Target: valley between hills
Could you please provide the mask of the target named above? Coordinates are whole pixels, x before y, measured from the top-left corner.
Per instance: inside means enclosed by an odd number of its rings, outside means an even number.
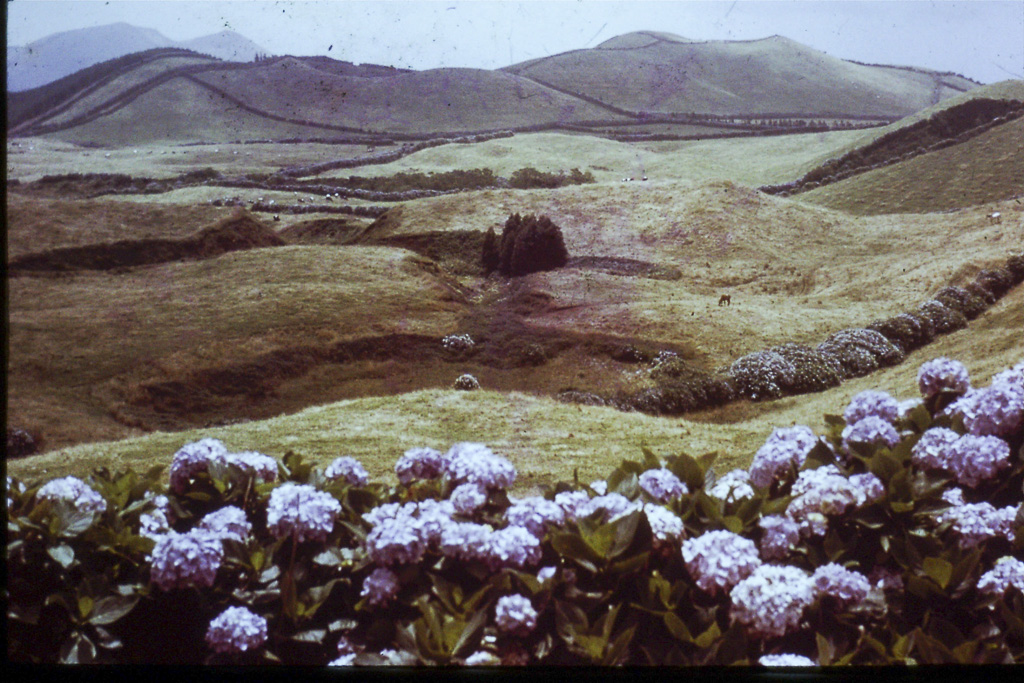
[[[11,94],[7,148],[8,424],[32,435],[38,452],[7,461],[9,474],[27,479],[166,464],[181,445],[205,437],[279,457],[292,450],[321,465],[343,454],[359,457],[372,477],[393,477],[392,464],[407,448],[481,441],[516,464],[522,493],[566,478],[598,479],[645,444],[660,454],[718,451],[722,468],[746,466],[773,427],[805,424],[817,429],[861,390],[873,388],[906,400],[921,362],[943,355],[961,360],[979,383],[1024,358],[1024,292],[1019,277],[987,300],[970,299],[932,340],[874,354],[871,368],[754,398],[730,372],[743,357],[792,343],[813,350],[838,332],[872,328],[939,296],[956,297],[1020,270],[1024,230],[1024,81],[981,86],[957,75],[846,63],[779,37],[734,45],[647,32],[622,36],[597,47],[494,70],[408,72],[315,58],[277,58],[240,65],[169,47],[117,58],[32,90]],[[485,234],[515,213],[545,215],[560,227],[570,259],[564,267],[513,278],[485,272],[480,261]],[[444,347],[448,335],[469,335],[476,344],[463,352]],[[464,372],[478,379],[480,390],[460,392],[452,384]],[[794,69],[807,76],[798,88],[754,86],[785,82]]]

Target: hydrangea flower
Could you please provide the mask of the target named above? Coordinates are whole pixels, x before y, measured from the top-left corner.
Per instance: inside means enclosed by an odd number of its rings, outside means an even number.
[[[499,598],[495,608],[495,622],[499,630],[504,632],[522,636],[527,634],[535,629],[538,616],[529,599],[521,595],[510,595]]]
[[[392,519],[399,517],[405,517],[412,518],[416,513],[418,505],[413,502],[403,504],[397,503],[389,503],[378,506],[363,514],[362,518],[372,526],[376,526],[385,520]]]
[[[639,486],[656,501],[664,503],[689,493],[687,486],[672,472],[665,468],[648,470],[642,473],[639,478]]]
[[[828,517],[843,514],[848,508],[855,508],[867,502],[867,491],[856,485],[843,475],[834,464],[814,469],[801,471],[790,492],[794,497],[787,507],[785,515],[800,525],[802,536],[823,536],[827,530]]]
[[[539,564],[541,557],[541,545],[540,540],[526,529],[516,526],[510,526],[490,534],[487,539],[484,559],[493,571],[503,567],[514,567],[519,568]]]
[[[456,351],[463,351],[471,348],[476,344],[469,334],[448,334],[442,340],[442,344],[445,349]]]
[[[778,515],[763,516],[759,521],[759,525],[763,532],[759,544],[762,555],[765,560],[779,560],[785,558],[796,546],[800,539],[800,526],[792,520],[784,516]]]
[[[912,449],[911,458],[913,463],[922,468],[947,469],[949,464],[948,448],[960,438],[959,433],[944,427],[932,427],[925,431]]]
[[[265,619],[243,607],[230,607],[223,612],[210,623],[206,635],[206,641],[214,651],[223,653],[228,652],[236,653],[258,648],[268,639],[268,625]]]
[[[987,435],[1006,436],[1015,432],[1024,422],[1024,387],[1011,380],[1015,375],[1009,374],[988,387],[969,392],[949,408],[963,417],[964,425],[971,434],[981,436]]]
[[[309,540],[324,540],[333,529],[335,517],[341,512],[341,505],[334,497],[325,492],[319,491],[312,486],[286,482],[272,491],[267,508],[267,529],[279,539],[293,534],[298,542]]]
[[[442,475],[446,462],[442,453],[430,448],[414,448],[405,452],[403,456],[396,462],[395,469],[396,474],[401,484],[407,486],[417,480],[425,480],[434,479]]]
[[[456,487],[452,493],[450,499],[456,512],[463,515],[470,515],[487,503],[487,493],[481,486],[476,483],[465,483]]]
[[[802,655],[785,653],[781,654],[775,654],[765,655],[759,658],[758,663],[763,666],[800,667],[817,666],[816,662]]]
[[[335,480],[343,477],[349,485],[361,487],[367,484],[369,477],[367,472],[358,460],[350,456],[343,456],[336,459],[328,466],[324,472],[325,477],[331,480]]]
[[[584,513],[589,504],[590,497],[584,490],[563,492],[556,494],[554,499],[555,503],[559,505],[568,520],[575,520],[581,517],[580,511]]]
[[[849,453],[852,444],[883,445],[892,448],[899,442],[900,438],[895,428],[887,421],[879,417],[870,415],[858,421],[845,427],[842,432],[842,441],[844,449]]]
[[[244,471],[254,474],[259,481],[266,482],[272,482],[276,480],[278,473],[278,465],[274,459],[261,453],[249,451],[234,453],[227,453],[211,456],[211,459],[219,459]]]
[[[595,497],[577,509],[577,517],[581,518],[588,517],[598,511],[602,511],[601,519],[606,522],[611,522],[634,511],[642,508],[642,503],[632,501],[618,493],[612,493]]]
[[[192,585],[204,587],[212,586],[217,572],[222,562],[224,553],[222,538],[202,529],[194,529],[185,534],[169,533],[159,538],[148,559],[151,565],[151,579],[165,592],[177,587],[187,587]]]
[[[962,549],[968,549],[995,538],[1004,537],[1011,542],[1015,539],[1013,525],[1016,514],[1016,508],[1009,506],[999,509],[987,502],[969,504],[964,501],[962,489],[954,488],[944,492],[942,498],[952,506],[937,516],[937,523],[941,525],[949,523],[959,538],[959,544]]]
[[[1006,442],[994,436],[977,436],[968,434],[962,436],[945,449],[947,467],[956,477],[958,482],[963,485],[974,487],[983,481],[990,479],[1000,470],[1010,466],[1010,448]]]
[[[869,582],[874,586],[888,592],[902,592],[904,588],[904,582],[901,574],[897,571],[889,569],[882,565],[876,565],[868,577]]]
[[[516,471],[513,465],[506,459],[496,455],[483,444],[463,442],[454,444],[446,456],[446,473],[454,483],[475,483],[486,489],[507,489],[515,482]]]
[[[682,520],[676,515],[664,506],[649,503],[644,505],[643,509],[653,532],[655,546],[659,547],[679,542],[685,535],[685,528]]]
[[[481,560],[486,557],[489,544],[489,538],[494,532],[492,527],[488,525],[465,522],[454,522],[444,527],[441,534],[440,543],[441,551],[445,556],[465,561]]]
[[[866,472],[868,473],[854,474],[849,477],[850,484],[857,496],[858,500],[858,506],[873,502],[882,497],[885,493],[885,487],[881,480],[874,473]]]
[[[979,578],[977,587],[980,592],[995,595],[1002,595],[1012,586],[1024,593],[1024,561],[1010,556],[1004,556],[997,560],[995,566]]]
[[[174,454],[170,468],[169,475],[171,488],[177,493],[184,493],[190,485],[194,476],[202,472],[206,472],[210,461],[215,458],[221,458],[227,455],[227,449],[221,441],[211,438],[204,438],[197,442],[186,444]]]
[[[537,580],[542,584],[551,579],[556,575],[557,568],[553,566],[548,566],[540,569],[537,574]]]
[[[243,510],[235,506],[227,506],[208,514],[198,523],[197,528],[205,530],[222,539],[229,539],[243,542],[248,537],[252,530],[252,526],[248,521]]]
[[[557,503],[538,496],[533,496],[514,501],[505,513],[505,518],[510,525],[522,527],[537,537],[543,539],[548,525],[561,526],[565,520],[565,514],[562,509]]]
[[[139,535],[156,541],[171,530],[171,522],[166,511],[159,507],[151,512],[140,515],[140,524]]]
[[[803,570],[790,566],[763,565],[754,570],[749,576],[737,583],[730,593],[732,605],[730,611],[732,618],[747,626],[748,632],[756,637],[765,638],[781,636],[797,628],[805,608],[814,603],[815,595],[813,584]]]
[[[803,426],[795,426],[787,428],[776,428],[761,448],[756,453],[750,468],[750,480],[753,485],[762,488],[770,486],[773,481],[785,478],[791,471],[798,470],[804,463],[807,455],[818,441],[818,438],[810,428]]]
[[[708,495],[724,501],[737,501],[754,497],[754,490],[749,484],[750,476],[746,470],[740,469],[734,469],[716,480],[714,484],[707,490]]]
[[[465,665],[473,667],[478,666],[497,666],[501,664],[500,658],[490,652],[484,651],[478,651],[469,656],[465,660]]]
[[[70,504],[77,510],[81,512],[88,512],[103,513],[107,507],[105,499],[81,480],[72,476],[51,480],[37,491],[36,496],[38,500],[64,501]]]
[[[415,524],[422,542],[435,545],[439,544],[443,530],[448,525],[452,523],[452,515],[456,513],[452,501],[440,501],[429,499],[419,502],[416,508]]]
[[[401,516],[382,520],[371,529],[365,540],[368,555],[371,560],[379,565],[412,564],[419,562],[426,550],[427,545],[421,538],[420,531],[411,516]]]
[[[852,425],[867,417],[872,416],[879,418],[891,424],[898,418],[899,408],[898,402],[889,394],[883,391],[868,390],[861,392],[854,396],[844,412],[844,418],[848,426]]]
[[[365,578],[359,597],[366,598],[370,605],[386,605],[398,592],[400,585],[397,575],[387,567],[378,567]]]
[[[328,663],[328,666],[352,666],[357,655],[356,649],[346,637],[342,636],[339,640],[337,647],[337,652],[339,656],[335,659]]]
[[[926,398],[931,398],[943,391],[949,391],[962,394],[970,389],[969,373],[964,365],[958,361],[952,360],[945,357],[940,357],[924,363],[920,366],[917,377],[920,393]]]
[[[923,404],[922,399],[909,399],[899,402],[898,407],[898,419],[905,419],[910,413],[914,409]]]
[[[992,377],[991,384],[1011,384],[1024,389],[1024,361],[1021,361],[1011,368],[1000,372]]]
[[[604,480],[595,480],[589,485],[592,490],[599,495],[605,495],[607,492],[607,482]]]
[[[715,530],[682,542],[682,555],[687,568],[699,587],[710,594],[728,590],[747,577],[762,564],[754,542],[739,535],[725,530]]]
[[[811,580],[819,595],[832,597],[841,605],[863,602],[871,588],[869,581],[865,576],[835,563],[830,563],[818,567],[813,574]]]

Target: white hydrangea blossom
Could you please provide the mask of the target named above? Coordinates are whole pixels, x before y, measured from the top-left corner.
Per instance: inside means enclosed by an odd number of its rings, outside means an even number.
[[[570,520],[575,520],[580,517],[580,512],[585,510],[589,503],[591,497],[584,491],[569,491],[556,494],[554,501],[564,512],[566,519]]]
[[[236,506],[225,506],[219,510],[206,514],[196,527],[205,530],[222,539],[229,539],[244,542],[252,530],[252,526],[247,519],[244,511]]]
[[[333,529],[335,517],[341,512],[341,505],[334,497],[325,492],[319,491],[312,486],[286,482],[272,491],[267,508],[267,528],[277,538],[294,535],[299,542],[307,540],[324,540]]]
[[[465,665],[473,667],[478,666],[499,666],[501,663],[501,659],[494,654],[486,651],[478,651],[469,656],[465,660]]]
[[[763,565],[754,570],[748,577],[737,583],[730,593],[732,604],[730,613],[733,619],[747,626],[749,634],[762,638],[778,637],[794,630],[799,626],[805,608],[814,603],[815,593],[812,582],[803,570],[790,566]]]
[[[607,492],[607,482],[604,480],[595,480],[589,485],[592,490],[599,495],[605,495]]]
[[[818,442],[818,438],[810,428],[803,426],[795,426],[787,428],[776,428],[761,448],[756,453],[750,468],[750,480],[753,485],[762,488],[770,486],[773,481],[784,479],[791,471],[798,470],[804,463],[807,455]]]
[[[712,486],[707,490],[707,494],[715,498],[728,502],[732,502],[752,498],[755,490],[749,485],[750,475],[745,469],[734,469],[718,478]]]
[[[683,522],[679,517],[664,506],[649,503],[644,505],[643,509],[653,532],[655,547],[678,543],[685,535],[685,527]]]
[[[224,556],[223,542],[221,538],[203,529],[194,529],[183,535],[172,532],[160,537],[148,558],[151,565],[151,580],[165,591],[180,587],[196,586],[211,587]]]
[[[529,599],[521,595],[510,595],[499,598],[495,608],[495,623],[500,631],[524,636],[535,629],[538,616]]]
[[[36,496],[37,500],[62,501],[67,502],[81,512],[88,512],[103,513],[107,507],[105,499],[83,481],[73,476],[69,476],[51,480],[37,491]]]
[[[762,563],[753,541],[726,530],[715,530],[682,542],[682,555],[687,568],[699,587],[710,594],[729,590],[739,582],[750,575]]]
[[[817,663],[809,658],[802,655],[784,653],[782,654],[775,654],[765,655],[759,658],[758,663],[763,666],[796,667],[802,667],[817,666]]]
[[[639,478],[639,486],[656,501],[664,503],[689,493],[687,486],[671,471],[665,468],[648,470],[642,473]]]
[[[362,465],[356,458],[349,456],[343,456],[335,459],[324,471],[325,478],[332,480],[344,478],[349,485],[362,487],[367,484],[369,477],[367,472]]]
[[[1003,595],[1011,586],[1024,593],[1024,561],[1011,556],[1004,556],[997,560],[995,566],[979,578],[977,585],[978,592],[994,595]]]
[[[210,623],[206,635],[206,641],[215,652],[244,652],[251,649],[258,649],[268,638],[268,625],[265,619],[243,607],[230,607],[223,612]]]

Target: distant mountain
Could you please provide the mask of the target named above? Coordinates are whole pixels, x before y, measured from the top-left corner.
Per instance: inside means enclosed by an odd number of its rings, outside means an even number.
[[[173,41],[156,30],[137,27],[123,23],[74,30],[50,35],[24,46],[7,46],[7,91],[22,91],[42,86],[95,64],[128,54],[162,47],[179,47],[231,61],[251,61],[257,53],[266,54],[266,50],[239,34],[227,31],[186,41]]]
[[[842,60],[780,36],[750,41],[694,41],[667,33],[637,32],[613,38],[591,49],[575,50],[506,67],[507,71],[564,92],[589,97],[619,109],[648,113],[691,112],[699,114],[776,114],[902,117],[980,85],[959,75],[914,68],[864,65]]]

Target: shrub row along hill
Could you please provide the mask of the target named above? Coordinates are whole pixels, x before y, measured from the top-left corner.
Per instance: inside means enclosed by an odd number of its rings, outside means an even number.
[[[654,358],[632,347],[622,348],[615,358],[627,362],[653,362],[650,374],[655,386],[638,391],[606,397],[569,388],[558,395],[559,400],[594,405],[603,405],[657,415],[675,415],[721,405],[742,398],[761,400],[821,391],[839,385],[843,380],[866,375],[879,368],[900,364],[907,354],[927,344],[936,337],[962,328],[1024,280],[1024,255],[1012,255],[1003,267],[983,271],[965,287],[947,286],[915,310],[871,323],[864,328],[851,328],[836,332],[815,347],[793,343],[788,343],[741,357],[729,366],[710,373],[694,368],[671,353],[663,353]]]
[[[901,402],[883,391],[861,391],[819,436],[806,425],[773,430],[747,468],[715,473],[715,454],[659,456],[649,450],[588,485],[573,477],[526,498],[509,495],[518,475],[513,463],[480,443],[456,443],[446,453],[427,446],[410,449],[394,463],[397,485],[373,481],[357,458],[342,455],[322,468],[289,451],[279,460],[252,450],[233,452],[216,438],[185,444],[171,457],[168,478],[159,464],[146,472],[97,470],[84,480],[74,477],[28,482],[7,478],[7,659],[22,663],[367,665],[442,666],[523,665],[815,666],[1024,663],[1024,360],[982,385],[954,360],[938,358],[919,367],[919,398]]]
[[[963,142],[992,128],[1024,115],[1024,102],[1017,100],[1000,100],[980,98],[937,112],[928,118],[883,135],[868,145],[854,150],[837,159],[831,159],[806,174],[799,180],[785,184],[762,186],[760,190],[769,194],[787,196],[842,180],[848,177]]]

